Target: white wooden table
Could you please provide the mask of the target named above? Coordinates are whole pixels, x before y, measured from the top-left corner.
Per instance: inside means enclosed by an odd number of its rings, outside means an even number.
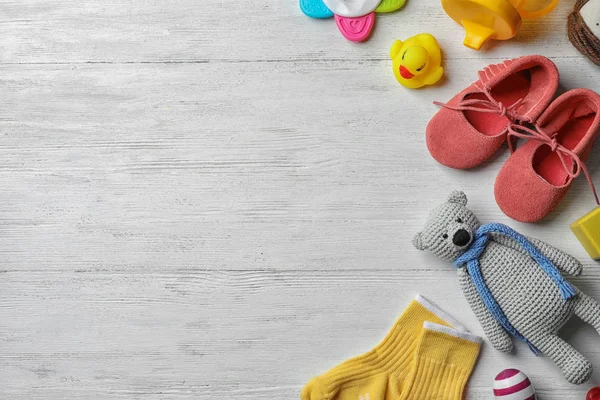
[[[0,13],[0,399],[225,399],[248,400],[297,399],[301,387],[310,377],[367,350],[381,340],[410,299],[419,292],[438,303],[477,334],[483,333],[460,291],[451,266],[411,247],[411,237],[423,224],[427,211],[456,187],[465,190],[482,221],[499,221],[557,245],[586,261],[585,275],[576,283],[600,300],[600,267],[589,259],[567,226],[594,206],[592,196],[583,178],[578,180],[559,210],[539,225],[512,224],[495,205],[492,191],[495,175],[508,155],[505,150],[486,166],[465,173],[438,166],[425,149],[424,128],[436,110],[432,100],[444,101],[474,80],[478,69],[504,59],[538,52],[552,58],[561,69],[563,89],[585,86],[600,91],[599,70],[580,55],[566,40],[565,23],[572,1],[564,1],[549,18],[527,23],[514,41],[493,44],[480,53],[462,47],[462,30],[444,14],[438,0],[409,1],[403,11],[381,16],[371,41],[352,45],[340,36],[333,21],[314,21],[302,15],[295,0],[224,2],[220,0],[1,0]],[[490,380],[502,368],[517,367],[531,375],[542,400],[582,400],[591,384],[576,388],[566,383],[549,359],[537,359],[520,345],[516,356],[499,355],[486,343],[470,385],[467,400],[491,399]],[[440,87],[411,92],[395,83],[386,53],[393,40],[424,31],[434,34],[444,48],[447,77]],[[589,327],[576,322],[564,334],[600,368],[600,337]],[[588,165],[596,181],[600,182],[599,152]],[[591,382],[600,384],[600,371]]]

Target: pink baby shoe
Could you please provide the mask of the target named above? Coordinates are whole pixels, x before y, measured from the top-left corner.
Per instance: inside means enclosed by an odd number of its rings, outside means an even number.
[[[443,107],[430,121],[426,130],[426,139],[429,152],[438,162],[449,167],[463,169],[475,167],[493,155],[506,139],[508,124],[517,121],[535,121],[552,100],[558,87],[559,73],[554,63],[547,58],[539,55],[531,55],[511,60],[495,65],[491,65],[479,72],[479,80],[458,94],[446,104],[434,103]]]
[[[600,131],[600,95],[588,89],[576,89],[567,92],[557,98],[540,117],[532,128],[516,125],[509,126],[509,146],[512,154],[502,168],[495,182],[495,197],[498,205],[507,216],[522,222],[536,222],[550,213],[563,199],[575,178],[583,172],[589,183],[598,204],[598,198],[585,164]],[[515,151],[513,147],[513,137],[529,140],[524,145]]]

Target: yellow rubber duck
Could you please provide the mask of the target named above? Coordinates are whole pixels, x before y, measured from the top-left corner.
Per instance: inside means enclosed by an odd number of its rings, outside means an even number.
[[[432,85],[439,81],[443,75],[444,70],[441,66],[441,51],[437,41],[431,34],[423,33],[405,40],[404,42],[397,40],[393,43],[390,52],[394,74],[399,83],[408,88],[414,89],[428,85]]]

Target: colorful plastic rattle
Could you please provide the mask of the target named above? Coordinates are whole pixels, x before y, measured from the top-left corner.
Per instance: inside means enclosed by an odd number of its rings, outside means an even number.
[[[441,51],[437,41],[433,36],[427,33],[423,33],[402,41],[397,40],[393,43],[390,54],[394,74],[399,83],[408,88],[419,88],[428,85],[432,85],[439,81],[443,75],[444,70],[441,66]]]
[[[515,36],[522,22],[522,18],[537,18],[547,14],[555,8],[559,0],[442,0],[442,5],[446,13],[458,23],[464,27],[466,34],[464,41],[465,46],[478,50],[488,39],[507,40]]]
[[[300,8],[304,14],[312,18],[322,19],[327,18],[334,17],[337,27],[345,38],[354,42],[360,42],[369,38],[375,23],[375,13],[386,13],[395,11],[401,8],[404,4],[406,0],[354,0],[350,1],[346,0],[300,0]]]

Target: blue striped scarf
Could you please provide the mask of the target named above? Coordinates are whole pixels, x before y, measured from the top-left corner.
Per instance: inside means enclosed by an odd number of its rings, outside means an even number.
[[[558,287],[564,300],[572,299],[577,294],[572,285],[567,282],[553,263],[546,257],[525,237],[509,227],[505,225],[496,223],[482,225],[475,233],[475,237],[469,248],[454,262],[455,266],[459,268],[466,264],[469,275],[486,307],[499,324],[510,334],[526,343],[535,354],[539,355],[540,351],[526,338],[522,335],[514,328],[493,296],[486,284],[482,275],[480,267],[479,258],[485,250],[490,239],[489,233],[499,233],[507,236],[513,239],[520,244],[525,251],[533,258],[555,283]]]

